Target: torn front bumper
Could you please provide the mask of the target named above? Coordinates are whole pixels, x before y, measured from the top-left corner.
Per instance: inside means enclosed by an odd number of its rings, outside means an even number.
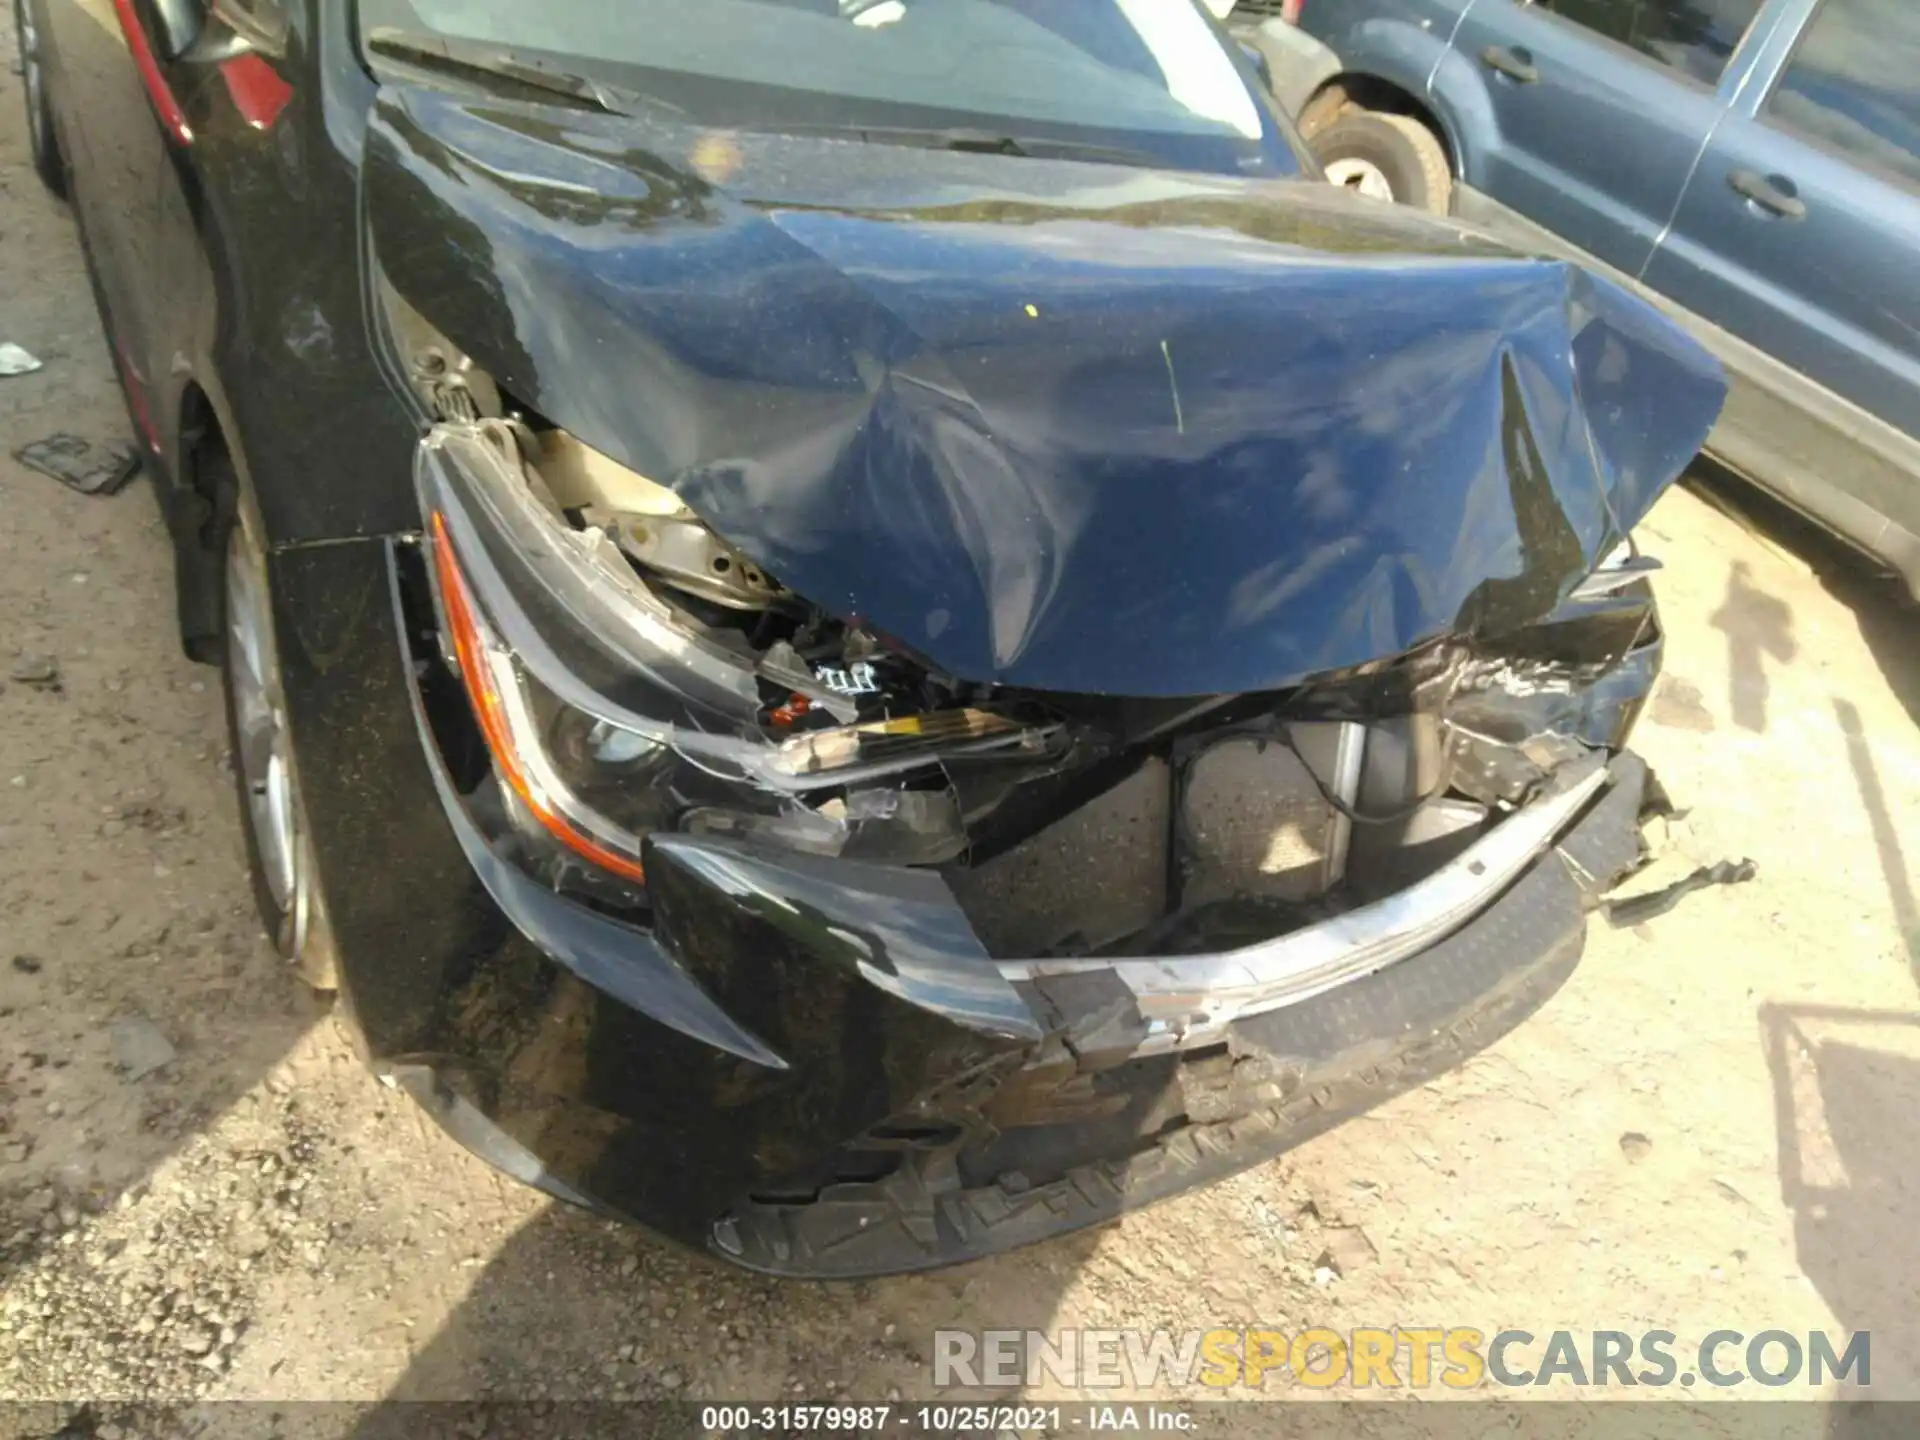
[[[1238,992],[1247,1006],[1234,1019],[1171,1042],[1156,1011],[1171,992],[1128,980],[1123,967],[1081,968],[1016,983],[1047,1034],[996,1069],[917,1099],[907,1112],[844,1148],[838,1162],[849,1176],[874,1170],[881,1155],[898,1161],[879,1178],[842,1180],[812,1191],[742,1195],[713,1229],[712,1245],[739,1263],[782,1274],[849,1276],[929,1267],[989,1254],[1093,1224],[1251,1166],[1454,1065],[1517,1025],[1566,979],[1582,951],[1586,909],[1640,860],[1638,821],[1647,774],[1630,754],[1597,773],[1585,812],[1539,848],[1489,903],[1399,962],[1352,974],[1302,997],[1245,1002],[1247,987],[1277,979],[1258,955],[1245,962],[1246,979],[1212,991],[1220,999]],[[1201,975],[1239,963],[1217,958],[1141,963],[1163,977],[1190,965]]]
[[[1252,1164],[1451,1065],[1516,1024],[1567,976],[1581,951],[1585,910],[1640,858],[1637,822],[1647,773],[1631,754],[1567,766],[1545,793],[1420,884],[1326,922],[1241,951],[1166,959],[995,961],[938,872],[865,864],[682,834],[655,836],[645,852],[654,924],[645,929],[557,893],[499,855],[453,785],[417,689],[413,709],[447,823],[486,897],[523,943],[481,949],[456,973],[411,1047],[375,1058],[461,1140],[512,1174],[575,1203],[638,1221],[750,1268],[791,1275],[856,1276],[941,1266],[1077,1229]]]

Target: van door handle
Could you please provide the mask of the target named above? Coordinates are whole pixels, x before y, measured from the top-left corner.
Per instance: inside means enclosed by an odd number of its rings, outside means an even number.
[[[1736,169],[1727,176],[1728,183],[1734,191],[1763,209],[1788,220],[1804,220],[1808,212],[1807,206],[1793,191],[1792,182],[1781,176],[1769,177],[1748,169]]]
[[[1481,61],[1490,68],[1520,84],[1532,84],[1539,80],[1539,71],[1533,63],[1531,53],[1523,48],[1494,45],[1482,50]]]

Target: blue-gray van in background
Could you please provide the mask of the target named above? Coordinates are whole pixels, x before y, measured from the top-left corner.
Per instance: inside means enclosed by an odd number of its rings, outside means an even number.
[[[1920,596],[1920,0],[1239,0],[1228,23],[1263,53],[1274,92],[1334,181],[1376,196],[1448,212],[1527,246],[1574,257],[1633,286],[1691,328],[1727,364],[1735,385],[1708,452],[1899,572]]]

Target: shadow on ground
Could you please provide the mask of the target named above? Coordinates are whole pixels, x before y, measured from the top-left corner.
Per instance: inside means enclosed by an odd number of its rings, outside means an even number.
[[[555,1206],[522,1228],[490,1261],[459,1308],[435,1334],[358,1435],[392,1435],[413,1401],[481,1397],[571,1400],[669,1399],[868,1404],[934,1394],[934,1333],[941,1329],[1048,1329],[1063,1291],[1099,1245],[1099,1232],[1086,1232],[1012,1254],[923,1276],[825,1283],[769,1280]],[[982,1297],[991,1291],[992,1314],[983,1313]],[[829,1354],[818,1348],[821,1336],[832,1336]]]
[[[1864,637],[1890,687],[1916,724],[1920,726],[1920,609],[1904,583],[1766,493],[1702,458],[1686,476],[1688,488],[1765,540],[1801,557],[1828,592],[1854,612]],[[1785,604],[1754,589],[1746,565],[1736,562],[1724,607],[1713,623],[1726,630],[1736,661],[1758,662],[1759,656],[1783,645],[1789,658],[1796,649]],[[1739,603],[1757,597],[1757,609]],[[1742,711],[1737,697],[1733,708],[1737,719]],[[1736,681],[1743,668],[1736,663]]]
[[[1782,1198],[1792,1213],[1799,1264],[1843,1330],[1869,1335],[1863,1355],[1888,1358],[1916,1353],[1920,1331],[1907,1278],[1920,1273],[1920,1196],[1911,1185],[1910,1158],[1920,1151],[1920,1110],[1912,1103],[1920,1088],[1920,1014],[1842,1007],[1803,1005],[1765,1007],[1759,1016],[1773,1086]],[[1887,1416],[1858,1405],[1871,1395],[1869,1370],[1848,1373],[1830,1417],[1830,1436],[1890,1435]],[[1834,1351],[1845,1352],[1848,1335],[1832,1336]]]
[[[1822,586],[1852,611],[1868,646],[1894,695],[1920,726],[1920,608],[1902,580],[1878,571],[1873,563],[1762,492],[1703,460],[1688,477],[1696,492],[1768,542],[1791,549],[1809,564]],[[1730,569],[1726,597],[1711,622],[1726,634],[1730,651],[1730,706],[1737,723],[1750,730],[1765,731],[1768,690],[1766,659],[1784,664],[1797,653],[1790,606],[1754,586],[1749,565],[1736,560]],[[1852,701],[1835,697],[1833,707],[1855,782],[1858,800],[1867,817],[1896,926],[1905,943],[1907,964],[1920,985],[1920,897],[1915,896],[1914,858],[1901,835],[1861,714]]]
[[[1750,564],[1740,559],[1731,564],[1724,600],[1709,621],[1726,636],[1729,653],[1730,712],[1737,726],[1761,735],[1768,729],[1767,706],[1771,691],[1766,664],[1787,666],[1800,651],[1793,633],[1793,614],[1790,605],[1753,584]]]

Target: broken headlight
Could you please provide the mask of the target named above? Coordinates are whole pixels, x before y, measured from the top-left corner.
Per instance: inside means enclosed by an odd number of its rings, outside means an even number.
[[[583,862],[633,888],[645,886],[645,837],[669,829],[894,864],[938,864],[964,853],[967,831],[943,766],[958,757],[1047,758],[1054,752],[1059,725],[958,701],[933,710],[889,711],[921,703],[925,684],[857,700],[839,693],[787,638],[757,649],[742,632],[711,627],[654,589],[623,546],[558,503],[537,461],[558,448],[501,420],[442,422],[422,441],[417,468],[444,656],[461,676],[509,820],[559,862]],[[863,673],[878,676],[892,662],[876,658]]]
[[[432,515],[431,560],[443,636],[464,685],[509,812],[538,826],[569,851],[630,882],[644,884],[641,845],[645,829],[635,830],[596,810],[581,798],[541,732],[577,716],[549,693],[532,688],[513,653],[481,615],[472,590],[461,569],[444,511]],[[650,760],[644,736],[634,735],[626,748],[635,760]]]

